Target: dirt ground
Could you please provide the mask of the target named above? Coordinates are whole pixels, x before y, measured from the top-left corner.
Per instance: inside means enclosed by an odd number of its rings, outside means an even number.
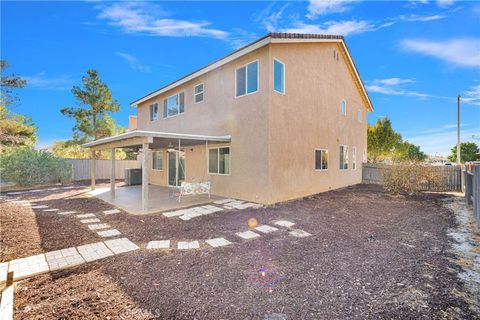
[[[182,252],[176,251],[140,250],[102,260],[69,270],[36,277],[18,284],[15,299],[15,319],[337,319],[478,319],[465,301],[465,288],[457,277],[459,267],[451,262],[450,243],[446,231],[455,225],[453,214],[444,204],[450,200],[447,195],[429,194],[413,197],[387,195],[375,186],[359,185],[265,208],[217,213],[184,221],[159,215],[133,216],[123,213],[102,218],[138,245],[144,246],[148,241],[165,239],[186,240],[200,240],[223,236],[234,243],[229,246],[215,249],[204,246],[200,249]],[[27,224],[36,223],[41,250],[47,251],[69,246],[99,241],[86,227],[79,231],[78,222],[53,214],[38,213],[34,220],[25,213]],[[34,203],[47,203],[52,207],[83,212],[97,212],[110,208],[107,204],[86,196],[84,188],[22,197],[42,197]],[[246,221],[252,216],[262,223],[281,218],[295,222],[297,227],[313,234],[306,238],[294,238],[286,232],[275,232],[250,241],[241,241],[233,233],[247,229]],[[26,246],[20,241],[9,242],[7,253]],[[6,204],[2,204],[0,219],[4,219]],[[260,269],[265,269],[265,276],[261,276]],[[16,233],[5,233],[9,238]]]

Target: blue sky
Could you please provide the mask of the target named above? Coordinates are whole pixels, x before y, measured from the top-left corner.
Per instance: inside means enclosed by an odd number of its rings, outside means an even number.
[[[462,141],[475,141],[472,135],[480,136],[480,2],[446,1],[421,1],[374,2],[364,1],[256,2],[120,2],[100,1],[78,2],[59,1],[47,2],[1,1],[1,58],[10,61],[11,67],[9,71],[27,78],[28,86],[18,92],[21,103],[14,111],[31,116],[39,129],[39,147],[49,146],[55,140],[70,139],[73,122],[59,113],[61,107],[76,105],[70,90],[90,67],[97,69],[121,105],[121,110],[113,117],[122,125],[127,125],[128,114],[135,114],[136,110],[129,106],[130,102],[196,69],[269,32],[289,32],[343,34],[346,40],[375,107],[375,111],[369,114],[370,124],[383,115],[391,118],[395,128],[408,140],[419,145],[429,154],[447,154],[456,141],[456,95],[462,94]]]

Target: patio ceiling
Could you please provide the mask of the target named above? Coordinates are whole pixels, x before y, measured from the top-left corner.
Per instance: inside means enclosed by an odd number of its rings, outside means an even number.
[[[207,135],[185,134],[166,132],[135,130],[117,135],[96,140],[82,145],[82,147],[89,148],[96,150],[129,147],[139,147],[143,144],[146,143],[150,144],[153,148],[165,148],[173,145],[177,145],[180,139],[182,145],[188,146],[202,144],[206,142],[231,142],[231,135],[215,136]]]

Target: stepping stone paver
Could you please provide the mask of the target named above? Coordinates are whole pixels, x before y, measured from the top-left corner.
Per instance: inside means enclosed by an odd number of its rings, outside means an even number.
[[[33,209],[45,209],[50,207],[46,205],[36,205],[31,207]]]
[[[16,204],[20,204],[29,203],[29,201],[23,200],[13,200],[15,201],[11,201]]]
[[[301,238],[310,236],[311,234],[303,230],[297,229],[290,231],[289,234],[295,237],[297,237]]]
[[[59,215],[65,215],[74,214],[77,212],[75,211],[67,211],[65,212],[58,212]]]
[[[205,240],[205,242],[209,244],[211,246],[215,248],[218,247],[225,246],[230,244],[232,243],[224,238],[220,237],[221,238],[216,238]]]
[[[45,209],[41,211],[45,212],[56,212],[60,210],[58,209]]]
[[[75,216],[78,218],[91,218],[96,217],[95,214],[91,213],[88,213],[84,214],[79,214]]]
[[[227,198],[229,199],[223,199],[212,202],[215,204],[225,204],[229,202],[238,201],[235,199]]]
[[[198,249],[199,247],[199,242],[197,241],[185,242],[187,241],[179,241],[177,245],[177,247],[180,251],[181,250]]]
[[[178,210],[176,211],[172,211],[163,213],[162,215],[166,217],[174,217],[183,215],[186,212],[183,210]]]
[[[13,319],[14,303],[14,286],[12,285],[2,291],[2,297],[0,307],[0,319],[5,320]]]
[[[128,239],[126,238],[119,238],[121,239],[108,240],[104,242],[108,248],[116,254],[118,254],[136,250],[140,248]]]
[[[35,204],[25,203],[23,204],[21,204],[21,206],[26,207],[28,207],[32,205],[36,205]]]
[[[0,263],[0,284],[6,282],[8,270],[8,262],[4,262]]]
[[[110,228],[112,227],[108,224],[104,223],[102,224],[89,224],[88,227],[90,230],[97,230]]]
[[[191,219],[189,216],[183,215],[179,217],[180,219],[186,221]]]
[[[236,235],[246,240],[255,238],[260,237],[260,235],[254,232],[249,230],[249,231],[240,232],[236,233]]]
[[[96,223],[100,222],[100,219],[96,218],[92,218],[94,219],[84,219],[80,220],[80,222],[85,224],[90,223]]]
[[[170,240],[161,240],[157,241],[149,241],[146,248],[149,249],[166,249],[170,248]]]
[[[114,214],[122,212],[121,211],[117,209],[113,209],[111,210],[106,210],[102,212],[107,215]]]
[[[273,222],[274,224],[279,226],[289,228],[296,224],[295,223],[285,220],[280,220]]]
[[[15,280],[21,279],[26,277],[49,271],[49,268],[44,254],[39,254],[33,256],[12,260],[9,263],[9,272],[13,271]]]
[[[121,235],[121,232],[116,229],[111,229],[103,231],[98,231],[97,234],[102,237],[107,238],[107,237],[111,237],[119,235]]]
[[[67,268],[79,265],[85,263],[84,259],[79,253],[75,247],[59,250],[45,253],[45,256],[51,271]]]
[[[266,234],[272,232],[276,231],[279,229],[274,227],[266,225],[263,225],[255,227],[255,230],[259,231]]]
[[[78,251],[85,260],[86,262],[90,262],[96,260],[111,256],[115,255],[114,254],[103,242],[96,242],[98,243],[94,243],[77,247]]]

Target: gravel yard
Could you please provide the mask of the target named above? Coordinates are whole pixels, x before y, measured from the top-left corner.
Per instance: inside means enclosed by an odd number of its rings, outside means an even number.
[[[87,195],[84,189],[76,189],[35,193],[21,198],[62,210],[74,210],[81,213],[93,213],[143,249],[69,269],[38,276],[18,283],[15,301],[17,319],[62,319],[66,318],[115,319],[363,319],[393,318],[412,319],[476,319],[464,297],[466,291],[456,275],[460,268],[450,261],[448,229],[455,225],[454,215],[445,206],[450,196],[435,194],[425,194],[417,197],[391,196],[374,186],[359,185],[265,208],[225,211],[185,221],[160,215],[133,216],[122,212],[103,216],[102,211],[113,207]],[[12,203],[2,203],[0,221],[9,221],[9,228],[2,228],[2,260],[6,260],[37,253],[95,242],[103,240],[72,216],[60,216],[54,212],[33,211]],[[294,227],[312,234],[304,238],[292,237],[284,227],[250,240],[240,239],[235,233],[248,230],[247,220],[253,217],[261,224],[275,225],[271,221],[282,219],[294,222]],[[167,240],[178,241],[200,240],[200,248],[188,250],[148,250],[144,248],[150,240]],[[205,244],[204,239],[223,237],[233,243],[224,247],[213,248]],[[18,227],[12,221],[12,216],[21,218]]]

